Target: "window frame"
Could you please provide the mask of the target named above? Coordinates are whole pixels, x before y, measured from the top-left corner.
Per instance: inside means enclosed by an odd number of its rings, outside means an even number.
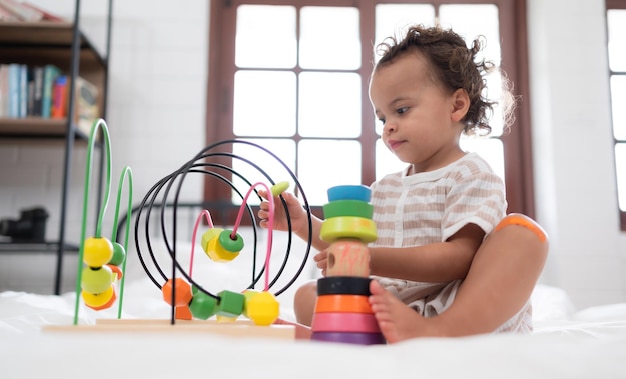
[[[608,11],[613,9],[626,10],[626,0],[606,0],[606,4],[605,17],[607,17],[607,28],[606,32],[607,40],[607,63],[609,86],[609,96],[612,97],[610,86],[611,77],[615,75],[622,75],[626,76],[626,72],[622,71],[612,71],[609,64],[608,55],[609,54],[608,47]],[[618,208],[620,224],[620,230],[626,232],[626,211],[621,210],[618,203]],[[619,144],[626,144],[626,140],[618,140],[615,136],[613,122],[611,120],[611,127],[613,139],[613,147],[614,160],[616,159],[615,152],[615,147]],[[615,165],[616,185],[617,187],[617,162],[615,161]],[[611,114],[613,113],[612,106],[612,101],[610,102],[611,110]]]
[[[234,34],[237,6],[241,4],[258,4],[291,5],[298,8],[309,5],[328,6],[354,6],[359,8],[361,41],[375,41],[375,8],[377,4],[394,3],[433,4],[437,6],[445,4],[495,4],[499,10],[500,35],[502,40],[502,67],[514,85],[514,93],[520,100],[515,111],[515,122],[501,138],[504,148],[506,193],[509,206],[507,211],[523,213],[534,218],[535,210],[530,115],[526,6],[526,0],[495,0],[489,1],[467,0],[436,0],[431,1],[399,0],[374,1],[368,0],[269,0],[217,0],[211,2],[210,10],[209,45],[206,120],[206,145],[232,138],[233,112],[232,96],[235,70],[234,59],[235,53]],[[363,136],[359,139],[365,151],[374,151],[378,137],[375,131],[375,116],[369,104],[367,91],[362,92],[362,105]],[[376,170],[375,154],[363,154],[361,184],[369,185],[376,180]],[[230,198],[229,194],[216,192],[206,178],[203,193],[205,202],[213,202]],[[367,88],[372,66],[363,64],[358,71],[363,81],[362,88]],[[321,216],[319,209],[314,209],[314,214]],[[370,59],[364,55],[364,61]],[[232,31],[226,32],[230,27]]]

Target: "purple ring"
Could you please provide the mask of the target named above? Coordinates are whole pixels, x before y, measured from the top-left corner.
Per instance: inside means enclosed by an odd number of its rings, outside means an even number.
[[[384,337],[381,333],[367,333],[353,332],[349,333],[341,332],[313,332],[311,335],[311,340],[316,341],[345,343],[354,344],[365,345],[386,344],[386,341]]]

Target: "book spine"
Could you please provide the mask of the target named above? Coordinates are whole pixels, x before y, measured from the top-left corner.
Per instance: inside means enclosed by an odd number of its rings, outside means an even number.
[[[8,87],[8,108],[7,117],[14,118],[19,117],[19,98],[20,64],[9,64]]]
[[[59,75],[60,71],[56,66],[52,65],[45,65],[44,68],[43,95],[42,96],[42,109],[41,118],[51,118],[52,96],[53,88],[55,79]]]
[[[33,111],[32,115],[39,117],[42,115],[42,102],[43,92],[44,70],[44,66],[34,66],[33,69]]]
[[[66,117],[67,113],[68,81],[66,75],[59,75],[55,81],[53,91],[52,118],[62,118]]]
[[[0,117],[7,117],[8,115],[8,64],[0,64]]]
[[[24,64],[19,64],[19,101],[18,118],[24,118],[27,116],[28,100],[28,66]]]

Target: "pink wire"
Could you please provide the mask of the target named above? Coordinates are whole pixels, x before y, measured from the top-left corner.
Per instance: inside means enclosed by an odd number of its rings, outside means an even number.
[[[266,192],[268,195],[269,208],[268,213],[268,228],[267,248],[265,260],[265,278],[264,291],[269,291],[269,266],[272,242],[274,215],[274,200],[271,192],[269,188],[265,183],[257,182],[250,187],[244,198],[235,222],[234,228],[231,234],[231,238],[236,238],[236,232],[240,224],[244,209],[244,206],[247,202],[249,196],[254,188],[259,185],[265,188]]]
[[[193,265],[195,250],[195,245],[197,230],[203,215],[205,217],[210,229],[214,227],[212,219],[209,211],[205,209],[201,211],[196,220],[192,235],[191,255],[190,259],[189,272],[189,276],[192,276]]]
[[[269,207],[268,214],[268,228],[267,248],[264,267],[265,267],[265,278],[264,291],[269,291],[269,267],[272,242],[274,215],[274,200],[269,187],[264,183],[258,182],[250,187],[244,198],[236,219],[233,230],[230,236],[232,239],[236,239],[236,233],[241,221],[243,214],[244,206],[247,202],[249,196],[254,188],[259,185],[264,187],[268,196]],[[214,228],[210,213],[208,210],[203,210],[198,216],[196,220],[192,235],[191,258],[190,256],[189,276],[192,277],[192,272],[195,250],[195,245],[197,230],[199,226],[202,216],[206,216],[206,220],[210,228]]]

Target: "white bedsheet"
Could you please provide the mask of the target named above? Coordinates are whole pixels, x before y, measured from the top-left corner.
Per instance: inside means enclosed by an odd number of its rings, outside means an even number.
[[[231,338],[217,335],[161,332],[153,333],[115,332],[46,332],[41,330],[44,325],[72,325],[75,298],[73,293],[58,296],[11,292],[0,293],[0,364],[1,378],[71,377],[84,378],[138,377],[147,378],[314,378],[322,377],[361,378],[461,378],[626,378],[626,304],[616,304],[574,311],[563,290],[539,285],[533,296],[536,331],[533,335],[486,335],[464,338],[432,338],[418,339],[394,345],[361,346],[331,343],[253,338]],[[168,318],[169,309],[151,283],[139,278],[126,286],[124,317]],[[96,318],[115,318],[116,309],[94,312],[81,307],[79,324],[93,323]],[[291,299],[279,297],[284,318],[290,318]]]

